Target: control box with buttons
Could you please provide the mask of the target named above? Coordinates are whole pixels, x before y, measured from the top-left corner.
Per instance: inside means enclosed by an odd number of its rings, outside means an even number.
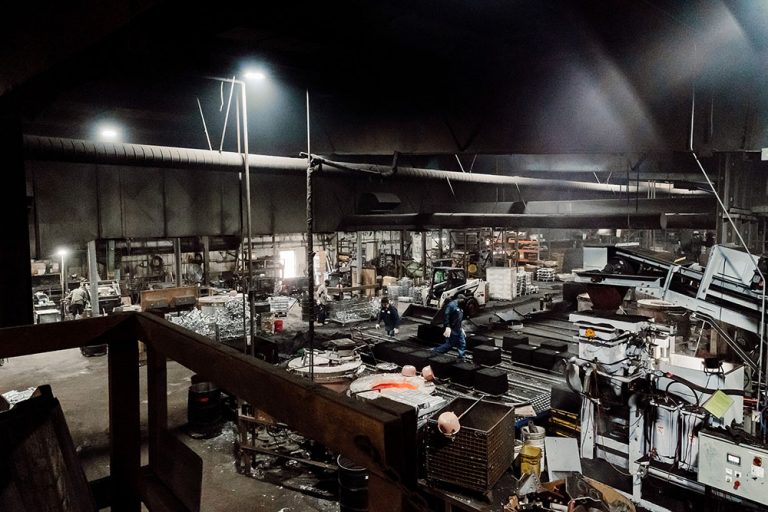
[[[744,444],[738,444],[729,438],[716,432],[702,430],[699,434],[699,460],[698,481],[713,488],[739,496],[764,505],[768,505],[768,480],[765,473],[765,466],[768,462],[768,451],[767,447],[761,447]]]

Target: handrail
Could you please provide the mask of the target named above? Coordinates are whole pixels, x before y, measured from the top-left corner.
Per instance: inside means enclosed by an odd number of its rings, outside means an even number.
[[[173,489],[174,483],[164,479],[160,454],[167,446],[167,394],[166,361],[169,357],[309,437],[365,466],[370,471],[369,490],[370,510],[402,510],[416,494],[416,416],[413,408],[383,399],[368,403],[359,402],[192,332],[149,313],[129,312],[81,320],[0,329],[0,357],[15,357],[97,344],[108,343],[110,419],[110,478],[108,484],[112,511],[138,512],[141,503],[169,503],[169,499],[158,499],[157,493],[178,498],[174,503],[189,503],[189,489]],[[140,453],[138,339],[147,346],[147,388],[149,415],[149,468],[140,468]],[[157,505],[157,510],[195,510],[194,507],[171,508]]]

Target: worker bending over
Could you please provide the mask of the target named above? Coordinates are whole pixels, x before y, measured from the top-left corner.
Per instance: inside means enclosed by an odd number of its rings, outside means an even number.
[[[465,305],[465,298],[453,298],[445,307],[443,324],[444,328],[443,336],[445,341],[439,346],[432,349],[432,352],[442,354],[447,352],[452,348],[457,348],[459,360],[463,361],[466,348],[466,342],[465,333],[462,327],[462,323],[464,315],[463,309]]]
[[[388,336],[393,336],[399,333],[398,327],[400,322],[400,317],[396,307],[390,303],[388,297],[383,297],[381,300],[381,308],[378,315],[376,328],[380,328],[382,323]]]
[[[81,281],[79,287],[71,291],[64,300],[67,302],[69,311],[75,319],[81,318],[86,306],[89,302],[89,294],[87,290],[85,281]]]

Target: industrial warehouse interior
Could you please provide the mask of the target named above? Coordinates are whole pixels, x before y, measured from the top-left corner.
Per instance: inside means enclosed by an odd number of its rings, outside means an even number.
[[[4,180],[0,264],[0,511],[301,511],[382,512],[441,511],[622,512],[765,511],[768,507],[768,359],[765,276],[768,272],[768,3],[757,0],[563,0],[259,2],[228,1],[209,5],[168,0],[98,1],[21,3],[0,22],[0,158]]]

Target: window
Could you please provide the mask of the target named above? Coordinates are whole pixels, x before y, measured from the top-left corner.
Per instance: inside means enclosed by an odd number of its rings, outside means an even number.
[[[295,251],[289,250],[287,251],[280,251],[279,254],[280,260],[283,267],[283,278],[292,278],[296,277],[296,258]]]

